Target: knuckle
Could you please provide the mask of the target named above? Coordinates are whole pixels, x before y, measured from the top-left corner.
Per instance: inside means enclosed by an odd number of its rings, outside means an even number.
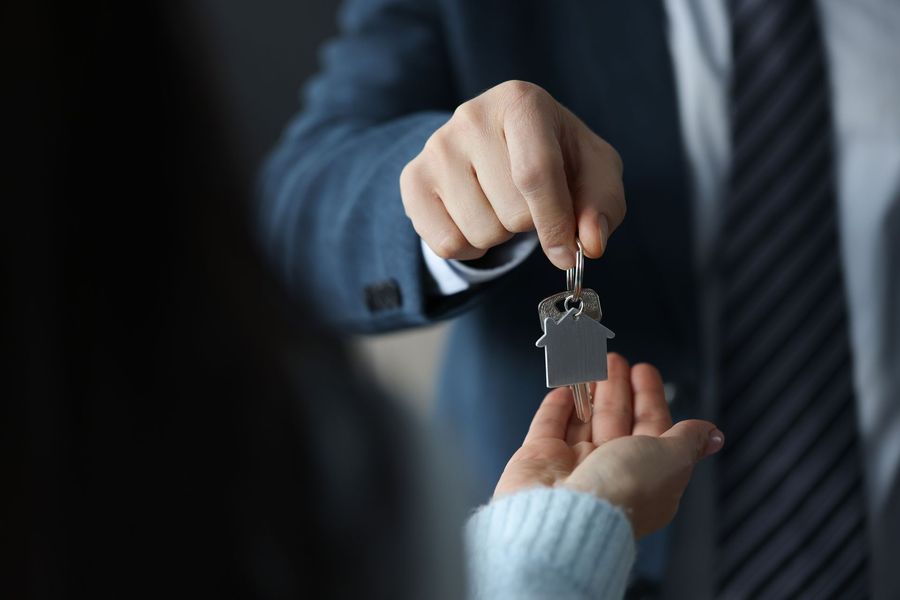
[[[558,167],[558,163],[554,159],[547,157],[540,157],[532,161],[512,165],[511,170],[511,176],[513,181],[516,186],[523,194],[527,195],[538,191],[550,183],[552,179],[552,175]]]
[[[506,107],[505,112],[507,124],[527,123],[546,118],[558,119],[558,112],[554,109],[556,105],[549,93],[539,86],[525,82],[515,82],[517,85],[510,86],[504,98]]]
[[[476,232],[472,233],[469,240],[472,246],[480,250],[487,250],[496,246],[510,239],[512,234],[508,231],[499,223],[483,226]]]
[[[519,210],[500,216],[501,222],[507,231],[517,233],[529,231],[533,228],[533,221],[530,213],[526,210]]]
[[[461,255],[468,246],[467,241],[460,232],[454,230],[452,231],[446,231],[440,234],[435,241],[435,246],[433,249],[438,256],[445,259],[454,259]]]
[[[419,166],[416,159],[414,159],[406,164],[400,173],[399,182],[402,196],[405,196],[410,193],[411,193],[416,184],[421,178]]]
[[[543,183],[543,171],[539,164],[534,163],[527,165],[513,166],[511,174],[513,181],[517,188],[525,194],[531,193],[535,190],[540,188]]]
[[[406,215],[410,217],[410,207],[419,200],[420,191],[424,182],[423,174],[420,164],[415,160],[408,162],[401,172],[399,179],[399,184],[402,201]]]
[[[607,152],[608,152],[610,159],[616,166],[620,174],[622,173],[624,168],[624,164],[621,156],[619,152],[610,144],[604,140],[602,140]]]
[[[503,82],[498,87],[504,91],[502,92],[515,96],[519,96],[531,92],[532,89],[537,86],[529,82],[521,80],[514,80],[516,79]]]
[[[433,133],[426,142],[421,155],[424,160],[442,159],[450,154],[452,146],[452,134],[446,124]]]
[[[459,127],[465,130],[477,130],[481,128],[481,112],[477,104],[473,99],[458,106],[455,110],[452,118],[452,122],[455,127]]]
[[[501,84],[503,93],[509,97],[512,104],[519,104],[532,105],[544,101],[549,95],[542,87],[530,82],[519,80],[510,80]]]

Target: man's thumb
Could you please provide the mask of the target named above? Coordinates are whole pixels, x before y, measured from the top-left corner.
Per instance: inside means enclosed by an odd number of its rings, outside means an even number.
[[[665,439],[681,453],[692,462],[696,462],[719,451],[724,446],[724,435],[715,425],[707,421],[697,420],[685,420],[677,423],[659,437]]]

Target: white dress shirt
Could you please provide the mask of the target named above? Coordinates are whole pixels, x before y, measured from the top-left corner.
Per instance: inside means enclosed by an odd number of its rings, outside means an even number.
[[[836,165],[841,252],[847,291],[857,410],[865,465],[875,598],[900,598],[900,398],[900,0],[819,0],[818,4],[829,67],[837,148]],[[695,232],[695,265],[705,288],[699,291],[707,320],[703,323],[705,382],[702,398],[709,414],[715,414],[716,396],[714,371],[716,295],[715,278],[707,275],[725,193],[730,156],[728,90],[731,66],[730,31],[725,1],[717,0],[664,0],[668,18],[669,43],[675,74],[682,133],[689,170]],[[697,598],[712,597],[715,481],[709,465],[699,472],[684,503],[675,533],[677,550],[670,566],[666,594],[672,597]],[[439,289],[446,294],[456,293],[477,282],[495,277],[519,265],[537,246],[536,235],[519,236],[508,245],[509,261],[487,272],[439,258],[423,243],[425,261]]]

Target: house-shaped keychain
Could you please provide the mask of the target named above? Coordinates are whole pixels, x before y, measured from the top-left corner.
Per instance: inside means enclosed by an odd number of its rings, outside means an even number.
[[[546,387],[557,387],[607,379],[607,340],[615,337],[614,333],[599,322],[573,308],[568,310],[558,321],[548,317],[544,319],[544,334],[536,342],[536,347],[544,347],[546,366]]]

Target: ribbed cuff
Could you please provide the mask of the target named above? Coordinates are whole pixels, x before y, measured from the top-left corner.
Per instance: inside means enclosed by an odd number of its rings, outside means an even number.
[[[635,544],[630,523],[620,510],[592,495],[561,488],[535,488],[497,500],[478,510],[465,527],[471,590],[474,598],[622,598],[635,555]]]

